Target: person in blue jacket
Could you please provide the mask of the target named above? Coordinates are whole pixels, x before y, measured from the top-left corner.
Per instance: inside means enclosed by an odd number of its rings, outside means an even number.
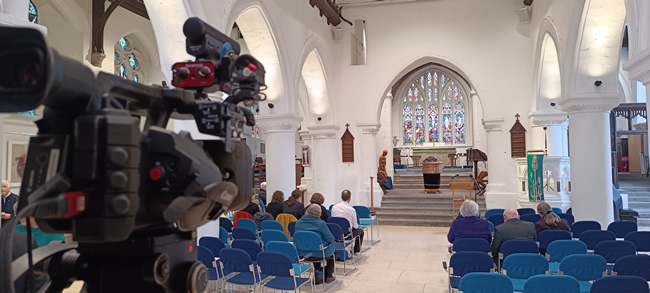
[[[324,247],[334,242],[335,239],[324,221],[320,218],[321,214],[321,207],[318,205],[310,205],[305,212],[305,215],[298,220],[295,227],[296,231],[309,231],[317,233],[321,237]],[[336,280],[333,276],[334,264],[334,255],[326,258],[325,277],[325,282],[330,283]],[[317,270],[321,268],[320,263],[314,263],[314,266]],[[318,260],[323,258],[311,257],[307,260]]]
[[[457,239],[462,238],[481,238],[487,240],[489,244],[493,238],[487,220],[479,218],[479,207],[477,203],[471,200],[466,200],[461,206],[459,210],[462,218],[457,218],[452,224],[447,236],[449,242],[452,243]]]

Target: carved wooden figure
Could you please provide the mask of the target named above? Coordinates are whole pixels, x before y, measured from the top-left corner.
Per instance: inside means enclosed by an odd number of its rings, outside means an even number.
[[[377,175],[377,180],[384,194],[388,193],[384,186],[388,179],[386,168],[387,159],[386,157],[389,151],[385,150],[384,150],[382,154],[379,158],[379,163]]]

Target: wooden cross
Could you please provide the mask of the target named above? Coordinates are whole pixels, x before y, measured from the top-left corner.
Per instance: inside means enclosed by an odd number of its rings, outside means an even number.
[[[521,116],[517,113],[515,116],[518,121],[520,119],[517,119]]]
[[[349,127],[349,123],[346,123],[345,127],[346,126],[347,129]]]

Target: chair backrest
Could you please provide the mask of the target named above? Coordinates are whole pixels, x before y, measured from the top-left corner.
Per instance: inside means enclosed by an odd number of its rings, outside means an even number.
[[[449,266],[450,270],[450,274],[461,277],[467,274],[474,272],[490,272],[491,269],[493,269],[494,265],[492,257],[487,254],[482,252],[470,251],[462,251],[451,255]]]
[[[220,261],[223,265],[224,269],[233,272],[251,272],[250,267],[253,264],[248,253],[242,249],[234,248],[226,248],[222,250],[222,254],[220,257]]]
[[[258,198],[258,199],[260,203],[261,209],[262,207],[262,212],[266,212],[266,208],[264,200],[260,198]]]
[[[567,231],[563,230],[544,230],[539,233],[538,236],[539,247],[542,249],[547,249],[550,243],[557,240],[571,240],[571,233]]]
[[[520,216],[531,214],[535,214],[536,213],[535,209],[531,208],[519,208],[517,210]]]
[[[336,241],[342,241],[344,237],[343,238],[343,234],[344,234],[342,229],[338,224],[332,223],[327,223],[327,225],[330,231],[334,237]]]
[[[234,223],[234,226],[232,227],[237,228],[238,226],[238,220],[241,219],[249,219],[253,220],[254,218],[252,215],[247,212],[243,211],[239,211],[235,212],[232,222]]]
[[[521,216],[520,215],[520,220],[530,222],[534,224],[541,220],[542,219],[540,215],[538,214],[526,214]]]
[[[568,209],[567,210],[565,213],[570,214],[572,214],[572,207],[571,207]]]
[[[613,232],[605,230],[588,230],[581,233],[579,237],[579,240],[585,243],[588,249],[593,250],[598,243],[607,240],[616,240],[616,236]]]
[[[560,263],[559,271],[563,274],[572,276],[581,281],[590,281],[595,280],[603,276],[607,268],[607,264],[605,260],[602,256],[598,255],[585,254],[583,255],[570,255],[565,257]]]
[[[490,231],[493,233],[494,231],[494,227],[495,227],[493,223],[489,221],[487,221],[489,226]]]
[[[224,227],[220,227],[220,230],[219,237],[224,244],[227,243],[229,243],[231,239],[231,237],[229,233]]]
[[[513,285],[511,280],[506,275],[491,273],[469,273],[462,277],[460,281],[459,288],[460,291],[466,293],[482,293],[486,292],[495,293],[509,293],[513,292]]]
[[[263,230],[261,234],[261,238],[262,242],[266,244],[267,243],[273,241],[278,241],[289,242],[289,240],[286,236],[283,231],[270,229],[272,230]]]
[[[354,205],[353,207],[355,210],[358,216],[358,218],[370,218],[371,213],[369,208],[365,206]]]
[[[220,255],[220,251],[224,248],[226,248],[225,244],[218,238],[214,237],[206,236],[199,238],[199,246],[205,247],[205,248],[209,249],[212,254],[217,257]]]
[[[498,215],[502,217],[505,210],[503,209],[490,209],[486,211],[484,216],[486,219],[491,216],[494,215]]]
[[[634,243],[627,241],[607,240],[599,243],[595,246],[594,250],[594,254],[602,255],[608,263],[614,263],[621,257],[631,255],[636,255],[636,247]]]
[[[347,233],[351,231],[351,227],[350,224],[347,219],[340,217],[329,217],[327,221],[328,223],[332,223],[337,224],[343,229],[344,233]]]
[[[627,234],[624,239],[625,241],[629,241],[634,243],[637,249],[637,251],[648,252],[650,251],[650,231],[635,231],[637,232],[632,232]]]
[[[508,256],[512,254],[519,253],[539,253],[539,248],[536,242],[529,240],[509,240],[504,242],[501,246],[500,251],[503,255],[504,260]]]
[[[289,242],[284,242],[272,241],[265,244],[265,251],[269,251],[282,253],[290,259],[293,263],[297,264],[299,260],[298,252],[295,246]]]
[[[264,220],[266,221],[262,221],[261,227],[263,231],[266,230],[270,229],[275,230],[284,231],[284,229],[281,223],[277,221],[273,220]]]
[[[455,239],[452,249],[456,252],[465,251],[473,251],[484,252],[486,253],[491,252],[490,244],[487,240],[480,238],[462,238],[458,239]]]
[[[236,225],[237,228],[243,228],[251,230],[253,233],[257,233],[257,225],[255,221],[251,219],[241,218],[236,221],[237,224]]]
[[[502,267],[508,277],[516,279],[526,279],[532,276],[545,274],[549,269],[549,264],[546,258],[538,253],[521,253],[510,255],[504,259]]]
[[[215,258],[211,251],[207,248],[202,246],[198,246],[197,249],[197,255],[199,262],[200,262],[207,267],[209,276],[208,277],[209,280],[214,280],[218,278],[217,276],[218,276],[216,269],[214,266],[215,262]]]
[[[547,248],[547,252],[546,252],[549,257],[549,261],[558,263],[562,261],[566,256],[578,254],[587,254],[587,246],[582,242],[578,240],[557,240],[550,243]]]
[[[284,213],[282,213],[277,215],[275,220],[281,223],[286,236],[289,238],[291,235],[288,228],[289,223],[297,221],[296,217],[290,214]]]
[[[257,242],[253,240],[245,239],[236,239],[232,242],[231,247],[234,248],[238,248],[243,250],[247,252],[252,261],[256,261],[257,257],[257,256],[262,250]]]
[[[625,256],[618,259],[615,263],[613,271],[620,275],[629,275],[638,276],[643,278],[647,281],[650,281],[650,255],[640,254],[639,255],[629,256]]]
[[[615,234],[617,238],[623,238],[629,233],[638,231],[638,226],[636,222],[630,221],[617,221],[610,223],[607,228],[607,230],[612,232]]]
[[[261,252],[257,258],[257,264],[260,269],[262,274],[273,276],[285,277],[289,277],[293,276],[293,265],[289,258],[285,255],[281,253],[277,252]]]
[[[232,232],[233,227],[233,223],[228,218],[224,217],[219,217],[219,226],[226,229],[227,232]]]
[[[626,293],[644,293],[649,292],[649,288],[648,284],[645,279],[637,276],[608,276],[596,280],[592,285],[590,293],[604,293],[621,292],[622,288]]]
[[[569,213],[560,213],[562,214],[557,214],[561,219],[565,219],[569,223],[569,227],[572,227],[573,223],[574,225],[575,220],[573,215]]]
[[[504,223],[504,220],[503,215],[492,215],[487,218],[487,220],[490,222],[492,222],[494,226],[497,226]]]
[[[561,208],[553,207],[552,210],[552,212],[556,214],[560,214],[564,212],[562,210]]]
[[[257,240],[257,238],[255,234],[251,230],[244,228],[234,228],[232,234],[233,239],[237,240],[238,239],[242,239]]]
[[[524,293],[546,293],[550,292],[557,293],[573,293],[580,292],[580,285],[577,279],[571,276],[563,275],[537,275],[529,278],[524,285]]]
[[[579,222],[574,222],[572,226],[571,227],[571,231],[573,235],[573,238],[579,238],[581,233],[585,231],[592,230],[601,230],[601,226],[599,222],[593,221],[577,221]]]
[[[291,237],[293,237],[293,235],[295,232],[295,228],[297,221],[293,221],[293,222],[288,223],[288,230]]]
[[[331,204],[328,209],[330,212],[331,212],[334,205],[335,204]]]
[[[293,241],[300,255],[310,252],[320,252],[322,245],[322,240],[320,236],[316,233],[311,231],[296,231],[293,238]]]

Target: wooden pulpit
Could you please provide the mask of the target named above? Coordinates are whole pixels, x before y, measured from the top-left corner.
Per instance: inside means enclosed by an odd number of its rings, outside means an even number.
[[[452,191],[452,219],[456,219],[458,213],[455,207],[457,204],[460,208],[460,205],[462,205],[466,198],[463,191],[463,195],[462,198],[456,198],[455,195],[455,191],[458,190],[466,190],[469,195],[470,200],[471,198],[471,194],[474,189],[474,182],[456,182],[452,181],[451,183],[450,181],[450,188]]]

